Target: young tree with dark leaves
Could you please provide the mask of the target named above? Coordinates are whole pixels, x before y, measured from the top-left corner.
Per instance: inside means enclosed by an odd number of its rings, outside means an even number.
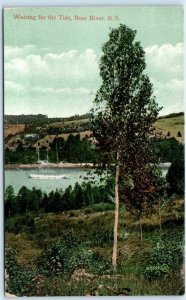
[[[118,29],[112,29],[109,35],[109,40],[103,45],[102,54],[100,61],[100,73],[102,80],[102,84],[95,97],[95,106],[92,113],[92,119],[93,133],[98,143],[101,155],[103,169],[107,168],[111,174],[115,173],[115,213],[114,236],[112,263],[116,268],[117,258],[117,240],[119,207],[119,198],[121,198],[133,207],[136,205],[140,210],[143,197],[140,198],[139,205],[137,205],[137,198],[132,205],[133,198],[129,197],[129,194],[124,195],[126,181],[130,190],[134,189],[139,190],[141,194],[148,191],[147,198],[149,197],[150,189],[154,192],[153,173],[149,164],[151,151],[149,145],[154,123],[158,115],[159,109],[154,97],[152,95],[153,91],[152,86],[148,77],[145,73],[145,53],[139,42],[135,41],[136,31],[131,29],[124,25],[120,25]],[[144,184],[142,184],[143,174],[146,169]]]

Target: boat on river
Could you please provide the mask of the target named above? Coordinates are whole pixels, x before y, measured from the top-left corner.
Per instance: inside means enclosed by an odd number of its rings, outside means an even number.
[[[41,159],[40,161],[39,146],[38,147],[37,154],[38,152],[38,173],[31,173],[29,174],[29,178],[34,179],[39,179],[46,180],[55,179],[53,180],[60,179],[68,179],[68,176],[64,174],[59,174],[58,171],[58,156],[57,145],[56,143],[56,148],[57,164],[57,173],[55,174],[43,173],[40,172],[40,168],[41,168],[43,164],[43,166],[47,166],[48,162],[48,146],[47,149],[47,160],[42,163]]]
[[[29,178],[36,179],[68,179],[68,176],[61,174],[48,174],[34,173],[30,173],[29,176]]]

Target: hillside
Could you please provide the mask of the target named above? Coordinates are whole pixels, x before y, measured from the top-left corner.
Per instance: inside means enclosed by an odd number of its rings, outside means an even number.
[[[47,146],[47,142],[52,143],[55,137],[63,137],[66,141],[70,134],[76,135],[80,134],[81,138],[85,137],[90,138],[92,134],[90,130],[90,124],[88,118],[82,118],[79,115],[76,120],[71,118],[56,122],[52,118],[50,123],[36,124],[5,124],[4,131],[4,135],[6,140],[5,144],[5,148],[15,149],[17,146],[17,141],[22,142],[25,147],[31,146],[36,147],[39,143],[41,147],[43,146]],[[167,139],[173,137],[180,142],[184,144],[184,117],[183,113],[178,113],[159,118],[157,122],[155,123],[156,133],[162,137]],[[37,135],[37,138],[30,139],[30,141],[25,141],[25,135]]]
[[[184,141],[184,115],[180,115],[182,116],[167,117],[158,119],[159,120],[155,123],[156,131],[158,132],[162,132],[162,136],[172,138],[170,137],[175,137],[178,141],[183,143]],[[181,137],[178,136],[178,132],[180,132],[181,133]],[[169,131],[170,135],[168,137],[168,133]]]
[[[24,132],[25,128],[25,124],[6,124],[4,128],[4,134],[5,138],[6,138],[11,135],[15,135],[21,132]]]

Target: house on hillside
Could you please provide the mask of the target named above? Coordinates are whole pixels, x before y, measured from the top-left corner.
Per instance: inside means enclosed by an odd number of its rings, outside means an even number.
[[[34,142],[39,139],[39,134],[26,134],[24,137],[25,142]]]

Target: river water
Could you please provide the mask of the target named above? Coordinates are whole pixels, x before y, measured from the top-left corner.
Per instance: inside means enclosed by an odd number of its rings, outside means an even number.
[[[38,171],[35,169],[27,169],[5,170],[5,190],[7,186],[12,185],[14,189],[14,192],[17,193],[22,186],[25,186],[30,189],[34,187],[38,188],[48,193],[50,191],[62,188],[64,191],[69,185],[74,186],[76,182],[81,183],[85,180],[84,177],[87,177],[87,170],[82,168],[65,168],[63,169],[59,169],[58,174],[63,174],[68,176],[68,179],[37,179],[29,178],[29,174],[31,173],[35,173]],[[43,169],[43,170],[39,172],[51,174],[56,174],[56,169],[48,169],[50,170]],[[163,176],[165,177],[167,173],[168,169],[164,168],[163,167],[162,172]]]
[[[68,179],[35,179],[29,178],[29,174],[31,173],[35,173],[38,171],[35,169],[31,169],[5,170],[5,190],[7,186],[12,185],[14,189],[14,192],[17,193],[22,186],[25,186],[30,189],[33,187],[39,188],[43,191],[50,192],[50,191],[62,188],[64,190],[70,185],[74,186],[76,182],[82,183],[85,180],[82,178],[87,176],[87,172],[85,169],[79,168],[68,168],[64,169],[59,169],[58,174],[64,174],[68,176]],[[45,173],[52,174],[56,174],[56,169],[50,169],[48,170],[44,169],[40,172]]]

